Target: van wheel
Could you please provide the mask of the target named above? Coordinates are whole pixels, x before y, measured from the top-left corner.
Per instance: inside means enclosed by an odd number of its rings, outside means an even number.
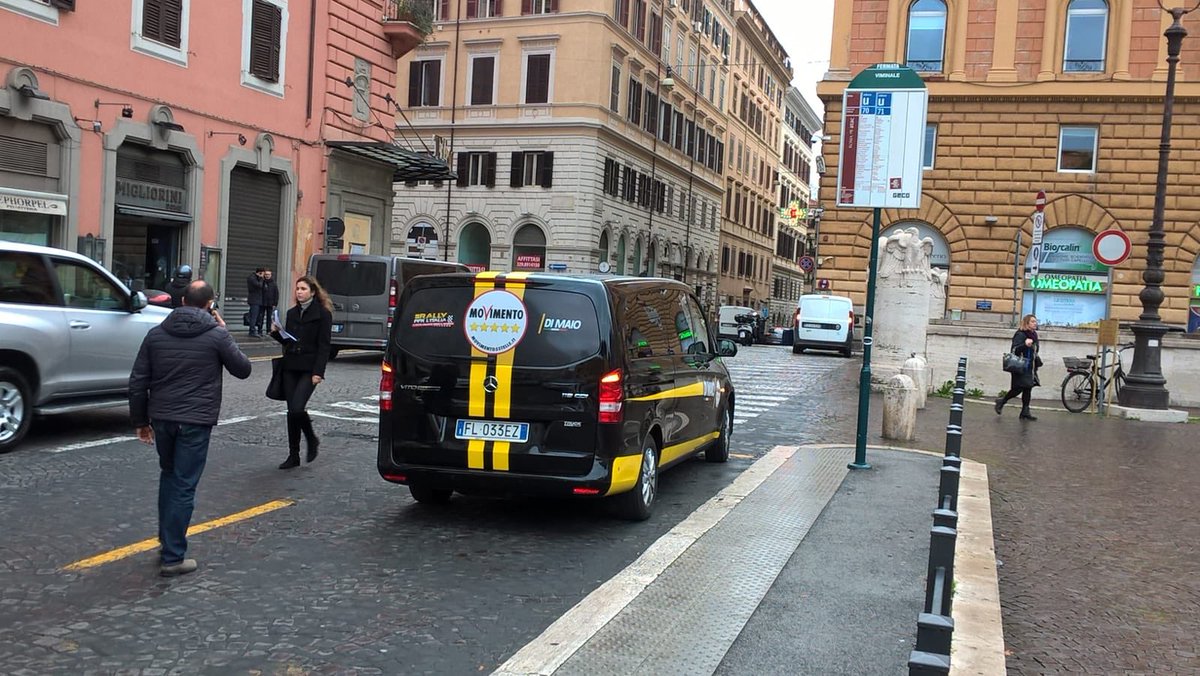
[[[332,361],[336,359],[339,353],[339,348],[330,347],[328,359]]]
[[[705,450],[705,458],[707,462],[714,463],[723,463],[728,461],[730,453],[730,441],[733,425],[732,417],[730,409],[726,408],[722,415],[721,422],[720,435],[718,439]]]
[[[410,484],[409,489],[412,496],[418,503],[434,505],[443,505],[449,502],[452,495],[453,491],[449,489],[436,489],[417,484]]]
[[[622,518],[634,521],[642,521],[649,518],[657,492],[658,474],[658,445],[652,436],[648,436],[643,445],[642,456],[638,479],[633,489],[614,498],[614,506],[618,515]]]
[[[848,341],[841,351],[841,355],[845,358],[852,358],[852,344]]]
[[[23,376],[16,370],[0,366],[0,454],[14,450],[28,431],[31,425],[33,416],[33,403],[30,389]]]
[[[805,348],[801,346],[797,345],[793,345],[792,350],[793,354],[801,354],[805,352]]]

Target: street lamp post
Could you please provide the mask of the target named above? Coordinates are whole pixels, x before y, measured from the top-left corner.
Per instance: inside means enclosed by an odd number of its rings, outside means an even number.
[[[1169,329],[1161,320],[1158,310],[1164,299],[1161,285],[1165,278],[1163,268],[1164,246],[1164,216],[1176,71],[1183,39],[1188,34],[1181,22],[1182,17],[1200,7],[1199,0],[1190,9],[1178,8],[1166,9],[1159,0],[1159,7],[1173,16],[1173,23],[1166,29],[1168,73],[1165,92],[1153,215],[1147,243],[1146,266],[1142,274],[1144,287],[1139,294],[1143,309],[1138,321],[1131,326],[1135,341],[1133,364],[1118,398],[1123,406],[1148,409],[1167,409],[1169,404],[1169,395],[1161,367],[1161,340]]]

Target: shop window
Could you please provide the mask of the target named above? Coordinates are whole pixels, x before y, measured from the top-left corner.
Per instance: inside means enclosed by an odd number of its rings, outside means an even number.
[[[243,0],[243,35],[242,84],[280,97],[284,96],[284,71],[283,66],[286,62],[287,3],[283,0]]]
[[[1067,7],[1066,28],[1063,68],[1063,72],[1103,72],[1105,68],[1105,58],[1108,6],[1104,0],[1072,0]]]
[[[1096,159],[1098,140],[1098,129],[1094,127],[1070,126],[1062,126],[1060,130],[1058,160],[1058,172],[1091,173],[1096,172]]]
[[[945,2],[941,0],[917,0],[910,5],[908,21],[906,65],[916,71],[933,73],[942,72],[946,22],[947,15]]]
[[[188,62],[188,21],[190,0],[134,0],[132,12],[133,23],[131,47],[136,51],[159,57],[177,64],[186,66]]]

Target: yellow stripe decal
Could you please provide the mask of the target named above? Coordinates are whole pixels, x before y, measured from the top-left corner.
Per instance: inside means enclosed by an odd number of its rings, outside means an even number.
[[[486,404],[487,394],[484,388],[484,381],[487,375],[488,364],[486,360],[486,354],[473,347],[471,349],[472,360],[469,378],[468,416],[481,418],[486,415]],[[469,440],[467,447],[467,464],[469,469],[484,469],[486,442],[481,440]],[[499,273],[493,272],[481,272],[475,276],[474,298],[495,287],[493,282]]]
[[[653,394],[636,397],[631,397],[629,401],[651,401],[672,398],[697,397],[704,396],[705,392],[704,382],[695,382],[688,385],[669,389]]]
[[[138,542],[69,564],[62,569],[66,571],[78,571],[113,562],[140,553],[159,548],[159,541],[156,537]],[[191,526],[186,532],[189,537],[223,526],[241,521],[295,504],[290,500],[276,500],[214,520]]]
[[[665,447],[661,452],[660,465],[664,465],[680,457],[695,451],[706,443],[720,437],[720,431],[713,432],[675,445]]]
[[[636,485],[642,458],[639,453],[638,455],[620,456],[613,459],[610,487],[604,495],[612,495],[628,491]]]
[[[506,420],[511,417],[511,403],[513,368],[516,346],[497,356],[495,375],[498,384],[493,401],[493,411],[495,419]],[[509,471],[510,442],[493,442],[492,469],[496,471]],[[530,273],[511,273],[501,277],[505,288],[522,300],[526,288],[525,281]]]

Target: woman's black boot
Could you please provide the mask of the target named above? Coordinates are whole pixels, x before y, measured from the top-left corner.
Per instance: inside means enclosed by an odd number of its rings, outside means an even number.
[[[313,430],[311,417],[304,413],[301,423],[301,428],[305,438],[307,447],[306,462],[311,463],[317,458],[320,441]]]
[[[1021,412],[1019,418],[1022,419],[1036,421],[1037,417],[1033,415],[1028,408],[1024,408]]]
[[[278,466],[279,469],[290,469],[300,466],[299,449],[289,450],[289,455],[285,461]]]
[[[287,426],[289,454],[287,459],[279,465],[279,469],[289,469],[297,467],[300,463],[299,456],[299,438],[301,434],[301,424],[299,416],[293,412],[288,412],[287,417]]]
[[[1003,397],[1000,397],[995,400],[994,409],[997,415],[1001,414],[1006,401]]]

